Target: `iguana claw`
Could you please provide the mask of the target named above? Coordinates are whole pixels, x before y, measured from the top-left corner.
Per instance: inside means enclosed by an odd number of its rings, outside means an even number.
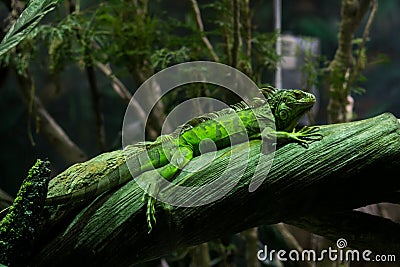
[[[148,196],[147,204],[147,208],[146,217],[148,228],[148,232],[149,234],[152,230],[152,222],[156,223],[155,210],[155,206],[156,200],[154,197]]]
[[[156,199],[145,192],[141,200],[142,202],[146,202],[146,220],[148,228],[148,232],[149,234],[152,230],[152,226],[153,222],[155,225],[156,221],[155,212],[155,207]],[[147,202],[146,200],[147,197]]]
[[[319,133],[318,132],[320,128],[316,126],[305,126],[302,128],[297,132],[295,132],[295,128],[291,134],[290,135],[291,139],[297,142],[306,148],[308,148],[309,144],[315,141],[320,141],[323,137],[323,135]]]
[[[142,198],[141,199],[142,202],[146,202],[146,220],[148,228],[148,232],[149,234],[152,230],[152,223],[156,224],[155,209],[155,204],[157,200],[153,197],[147,193],[150,189],[150,185],[148,185],[147,189],[143,194]],[[146,200],[147,198],[147,202]]]

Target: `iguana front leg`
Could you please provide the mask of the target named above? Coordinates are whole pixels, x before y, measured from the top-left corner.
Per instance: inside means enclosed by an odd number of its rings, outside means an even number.
[[[304,126],[297,132],[296,133],[294,128],[291,134],[293,136],[294,140],[298,142],[302,145],[306,147],[312,142],[322,140],[323,136],[321,133],[319,133],[320,128],[317,126]]]
[[[148,171],[142,174],[143,176],[148,177],[148,181],[152,181],[150,179],[156,175],[159,175],[170,182],[176,174],[193,158],[193,149],[189,146],[180,146],[172,156],[170,163],[158,169]],[[155,212],[155,208],[156,198],[152,196],[157,195],[160,189],[160,185],[156,183],[150,183],[146,191],[143,196],[142,201],[146,201],[145,200],[147,196],[147,204],[146,217],[148,228],[148,232],[150,233],[152,229],[152,222],[156,223]]]
[[[271,140],[274,136],[276,139],[276,143],[281,144],[295,142],[307,148],[310,143],[321,140],[324,137],[319,132],[319,127],[314,126],[308,127],[310,126],[304,126],[303,128],[296,132],[294,128],[292,132],[278,131],[274,130],[270,127],[266,127],[261,134],[262,139],[267,140]]]

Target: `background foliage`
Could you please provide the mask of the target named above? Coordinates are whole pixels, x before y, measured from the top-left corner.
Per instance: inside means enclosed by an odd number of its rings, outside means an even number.
[[[99,150],[93,129],[96,122],[92,107],[89,85],[84,68],[95,61],[110,63],[116,76],[127,85],[131,93],[151,74],[169,65],[188,60],[213,60],[201,39],[190,1],[138,1],[108,1],[100,4],[96,1],[83,1],[77,13],[60,4],[55,11],[47,15],[41,26],[36,28],[28,38],[18,46],[18,51],[3,59],[0,94],[2,123],[0,127],[2,152],[1,157],[3,175],[8,179],[1,179],[0,187],[14,195],[25,172],[37,157],[50,157],[57,172],[67,166],[36,131],[40,131],[40,126],[35,128],[35,119],[20,99],[16,74],[9,70],[9,63],[21,73],[28,67],[34,80],[36,92],[49,112],[79,146],[90,156],[98,154]],[[396,14],[400,4],[396,0],[381,1],[377,15],[373,24],[368,45],[368,61],[385,64],[369,64],[364,72],[365,80],[359,85],[367,90],[365,94],[355,96],[355,112],[358,118],[369,117],[387,111],[399,115],[398,61],[400,39],[391,33],[400,23]],[[319,38],[321,42],[321,53],[325,59],[332,58],[337,44],[337,34],[340,17],[340,2],[294,1],[283,1],[282,32]],[[273,1],[251,1],[250,5],[252,17],[252,72],[252,77],[260,84],[272,82],[273,67],[278,59],[274,53],[273,12]],[[222,62],[229,63],[229,50],[226,45],[228,38],[231,46],[233,41],[231,7],[228,1],[209,2],[200,5],[205,32]],[[122,117],[127,103],[110,88],[110,80],[102,73],[95,69],[98,89],[101,96],[106,135],[106,149],[118,148]],[[320,86],[321,106],[317,119],[318,123],[326,123],[326,106],[328,95],[322,82]],[[7,29],[6,17],[8,13],[6,5],[0,3],[3,30]],[[248,61],[243,49],[239,56],[243,64]],[[173,95],[165,106],[175,104]],[[247,66],[237,66],[244,71],[249,71]],[[35,146],[32,145],[29,135],[33,135]]]

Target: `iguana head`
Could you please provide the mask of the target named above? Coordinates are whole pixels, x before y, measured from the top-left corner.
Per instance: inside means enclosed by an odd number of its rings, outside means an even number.
[[[273,94],[269,96],[268,102],[275,119],[276,129],[280,131],[292,131],[299,121],[304,114],[309,110],[310,110],[316,101],[314,94],[309,93],[299,90],[286,90],[282,89],[277,91]]]

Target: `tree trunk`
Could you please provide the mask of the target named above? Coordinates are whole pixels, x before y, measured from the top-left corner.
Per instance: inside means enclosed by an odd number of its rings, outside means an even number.
[[[338,47],[334,57],[329,66],[329,76],[328,74],[330,97],[328,107],[328,119],[329,123],[347,122],[351,120],[353,116],[353,110],[354,102],[350,95],[349,84],[350,76],[352,76],[354,69],[359,67],[354,65],[353,50],[353,40],[354,34],[368,10],[371,0],[341,0],[341,21],[338,36]]]
[[[197,172],[189,171],[206,160],[207,154],[194,158],[173,181],[188,186],[208,184],[226,171],[230,179],[226,179],[226,186],[234,185],[233,189],[217,201],[202,206],[186,208],[172,206],[158,202],[156,206],[156,222],[151,233],[147,234],[146,207],[141,200],[143,193],[135,181],[131,181],[119,188],[108,192],[70,213],[60,217],[60,209],[48,208],[49,218],[44,223],[45,232],[36,246],[37,250],[32,260],[32,266],[128,266],[162,256],[183,247],[199,244],[222,236],[236,233],[255,226],[283,222],[294,224],[325,236],[334,241],[340,238],[347,238],[349,247],[369,249],[376,253],[398,254],[400,250],[400,225],[389,220],[352,211],[353,209],[374,203],[392,200],[400,186],[400,181],[397,176],[400,163],[400,140],[399,121],[392,115],[387,113],[370,119],[347,123],[321,126],[320,130],[324,137],[321,141],[313,142],[307,149],[295,143],[285,145],[276,151],[271,168],[256,168],[259,161],[261,165],[269,158],[260,154],[260,140],[250,141],[250,153],[245,153],[243,143],[232,148],[218,151],[216,159],[206,168]],[[266,179],[255,192],[249,192],[249,184],[253,178]],[[229,170],[224,169],[229,160],[230,151],[239,151],[240,155],[232,159],[234,164]],[[246,170],[238,183],[234,181],[239,170]],[[191,195],[178,195],[182,199],[189,199]]]

